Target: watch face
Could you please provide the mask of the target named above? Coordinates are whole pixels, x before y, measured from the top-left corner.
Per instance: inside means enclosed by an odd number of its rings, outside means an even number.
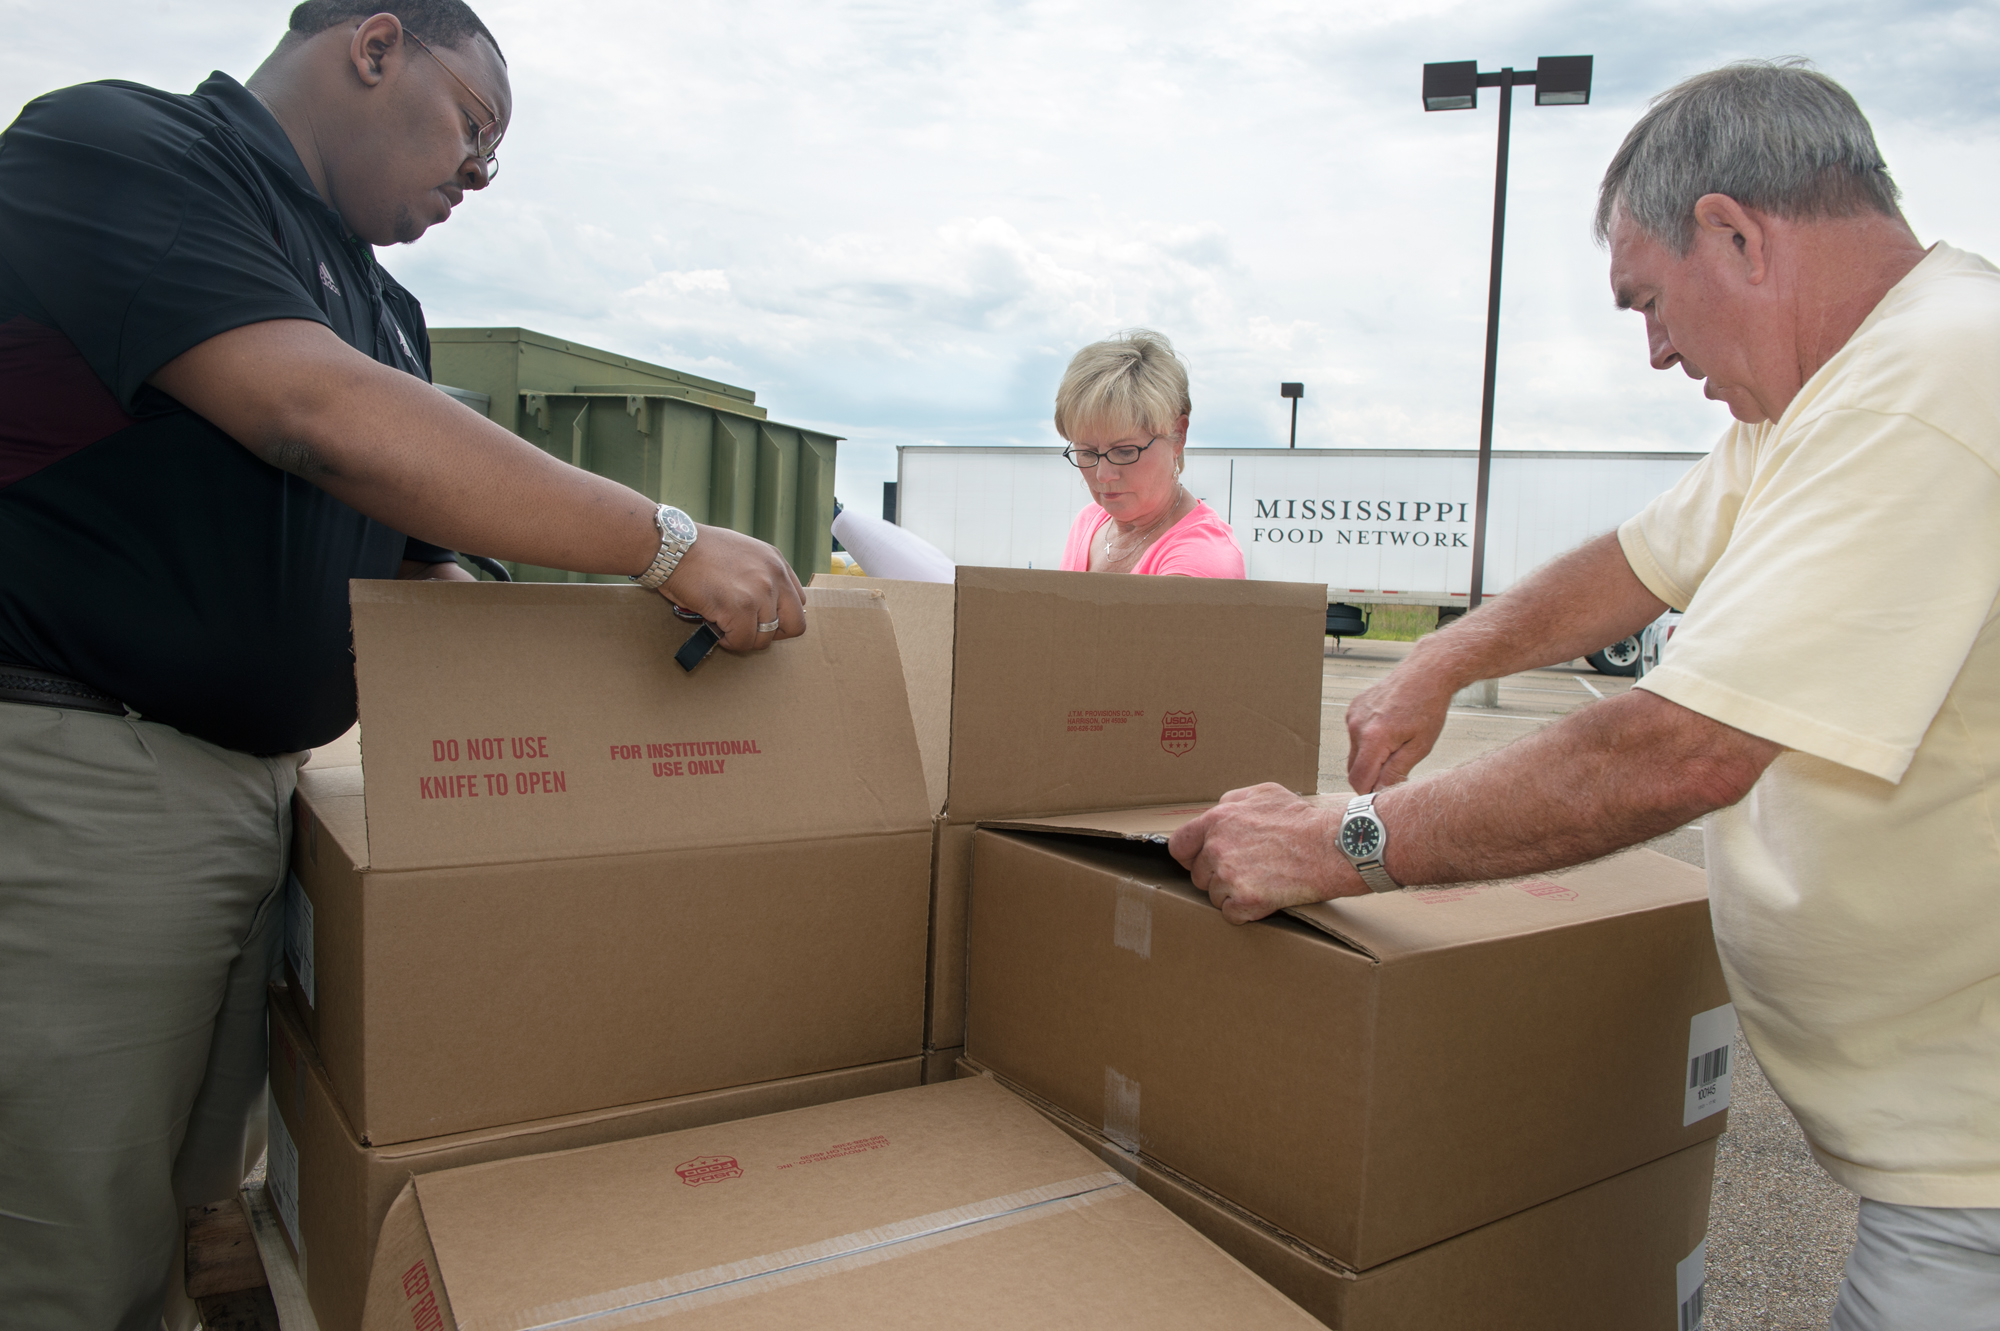
[[[687,514],[676,508],[669,507],[664,516],[665,533],[674,541],[684,545],[692,541],[696,535],[695,525]]]
[[[1364,817],[1354,817],[1346,821],[1340,830],[1339,839],[1342,850],[1353,860],[1366,860],[1374,857],[1380,850],[1382,842],[1382,829],[1375,820]]]

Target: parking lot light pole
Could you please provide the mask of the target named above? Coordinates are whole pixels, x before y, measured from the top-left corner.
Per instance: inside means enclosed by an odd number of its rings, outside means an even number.
[[[1509,66],[1494,72],[1479,72],[1475,61],[1429,63],[1424,66],[1423,102],[1426,112],[1476,109],[1478,87],[1500,88],[1492,238],[1471,577],[1467,609],[1475,609],[1482,603],[1496,375],[1504,229],[1513,86],[1535,86],[1537,105],[1585,105],[1589,102],[1593,56],[1540,57],[1535,71],[1518,71]]]
[[[1303,397],[1303,384],[1296,382],[1281,382],[1281,397],[1291,399],[1292,405],[1290,442],[1287,447],[1296,448],[1297,421],[1299,400]]]

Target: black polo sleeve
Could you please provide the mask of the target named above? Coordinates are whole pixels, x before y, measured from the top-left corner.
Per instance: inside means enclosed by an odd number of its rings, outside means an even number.
[[[453,562],[456,557],[456,553],[446,548],[411,537],[406,538],[403,559],[425,564],[435,564]]]
[[[65,335],[129,411],[147,380],[160,366],[209,338],[247,324],[283,318],[330,323],[280,246],[273,202],[246,147],[162,93],[132,84],[98,83],[62,90],[30,102],[7,133],[0,151],[0,251],[43,315]]]

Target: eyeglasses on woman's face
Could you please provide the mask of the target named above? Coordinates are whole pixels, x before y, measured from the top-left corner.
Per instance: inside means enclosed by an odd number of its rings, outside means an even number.
[[[1140,457],[1160,436],[1155,435],[1143,445],[1117,445],[1101,451],[1071,446],[1064,448],[1062,456],[1072,465],[1080,469],[1090,469],[1096,467],[1101,461],[1108,460],[1115,466],[1129,466],[1138,461]]]

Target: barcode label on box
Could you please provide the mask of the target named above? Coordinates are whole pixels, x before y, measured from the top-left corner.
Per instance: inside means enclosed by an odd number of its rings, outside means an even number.
[[[298,980],[307,1006],[316,1008],[316,989],[313,966],[314,946],[314,932],[312,903],[303,890],[303,885],[295,873],[288,876],[285,898],[286,922],[284,935],[286,958]]]
[[[1733,1004],[1726,1004],[1694,1016],[1691,1021],[1684,1089],[1685,1093],[1683,1126],[1687,1126],[1727,1108],[1729,1104],[1732,1073],[1733,1048],[1737,1025]]]
[[[273,1103],[267,1115],[268,1128],[267,1165],[267,1192],[296,1253],[303,1257],[304,1250],[298,1223],[298,1159],[296,1147],[281,1116]]]
[[[1676,1265],[1676,1294],[1678,1306],[1678,1331],[1695,1331],[1702,1325],[1705,1282],[1705,1239],[1688,1257]]]

